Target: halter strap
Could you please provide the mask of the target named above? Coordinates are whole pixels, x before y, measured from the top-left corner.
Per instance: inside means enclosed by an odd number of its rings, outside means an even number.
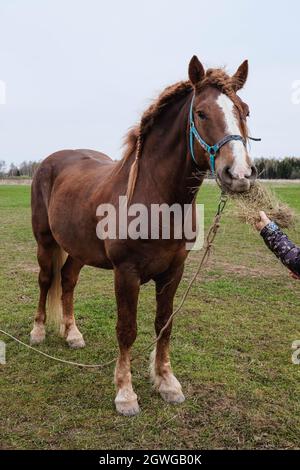
[[[223,137],[220,141],[215,144],[211,146],[206,143],[199,134],[196,128],[193,117],[193,106],[195,94],[193,94],[190,107],[189,116],[189,124],[190,128],[189,135],[190,148],[191,156],[196,165],[199,166],[195,158],[193,146],[193,141],[194,137],[196,138],[202,148],[209,154],[211,171],[214,176],[215,170],[215,158],[217,153],[223,145],[232,140],[237,141],[241,141],[246,148],[246,142],[244,138],[240,135],[227,135]]]

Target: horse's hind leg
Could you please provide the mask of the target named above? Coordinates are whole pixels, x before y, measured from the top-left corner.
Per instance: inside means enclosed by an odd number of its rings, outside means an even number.
[[[68,344],[71,348],[83,348],[85,344],[83,337],[76,325],[75,320],[73,302],[74,291],[79,275],[80,271],[83,266],[82,263],[68,256],[67,260],[63,267],[61,272],[62,294],[63,317],[62,324],[61,334],[65,337]]]
[[[49,240],[49,243],[44,244],[38,243],[37,256],[38,261],[40,268],[39,277],[38,281],[39,281],[40,294],[37,312],[35,318],[34,322],[34,326],[30,334],[30,340],[31,344],[40,344],[45,338],[46,307],[46,301],[48,292],[52,282],[52,262],[53,252],[55,248],[55,244],[54,240]]]
[[[172,326],[172,322],[164,332],[158,341],[154,350],[151,354],[151,361],[150,366],[151,378],[156,388],[164,400],[171,403],[179,403],[183,402],[185,398],[182,392],[181,386],[179,382],[172,372],[169,354],[169,344]],[[163,274],[156,279],[156,289],[157,311],[155,322],[155,328],[157,337],[161,330],[167,322],[173,311],[173,301],[177,288],[182,276],[183,270],[183,266]]]

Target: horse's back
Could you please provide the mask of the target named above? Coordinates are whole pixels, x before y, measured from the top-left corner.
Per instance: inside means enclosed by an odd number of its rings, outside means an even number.
[[[72,167],[72,170],[76,170],[78,167],[83,165],[88,167],[91,166],[97,168],[101,165],[110,165],[114,163],[112,159],[105,154],[97,151],[86,149],[80,149],[76,150],[64,150],[58,151],[45,158],[42,163],[41,163],[37,172],[37,177],[41,176],[41,174],[46,173],[51,169],[52,176],[55,177],[68,167]]]
[[[74,151],[77,152],[79,152],[82,157],[85,158],[87,157],[88,158],[94,159],[99,162],[103,164],[113,163],[113,161],[110,157],[105,154],[101,152],[89,149],[78,149]]]
[[[52,154],[43,160],[39,166],[34,176],[32,185],[33,191],[33,195],[40,185],[46,189],[51,190],[58,176],[59,176],[63,173],[74,176],[82,174],[82,172],[86,174],[95,174],[95,172],[101,177],[103,167],[108,167],[107,170],[112,171],[115,165],[115,162],[105,154],[97,151],[86,149],[80,149],[76,150],[62,150]]]
[[[48,210],[50,202],[56,191],[57,184],[64,186],[66,190],[66,196],[70,191],[71,186],[75,193],[84,187],[92,187],[101,183],[101,180],[105,180],[115,167],[115,162],[108,156],[100,152],[87,149],[80,149],[78,150],[63,150],[53,153],[42,161],[35,174],[32,183],[31,205],[32,209],[32,220],[33,230],[37,238],[39,232],[46,230],[49,226],[48,215]]]

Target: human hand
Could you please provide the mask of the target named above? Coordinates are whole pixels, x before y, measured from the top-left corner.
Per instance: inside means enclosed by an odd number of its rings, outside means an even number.
[[[259,232],[267,225],[272,221],[267,217],[267,216],[264,211],[259,211],[260,220],[256,223],[256,228]]]
[[[294,279],[295,279],[299,280],[300,278],[300,276],[296,274],[291,271],[289,273],[291,278],[292,277]]]

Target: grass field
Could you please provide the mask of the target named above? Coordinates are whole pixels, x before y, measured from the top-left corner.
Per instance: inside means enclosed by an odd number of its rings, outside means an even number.
[[[194,287],[173,330],[172,353],[173,367],[187,397],[184,405],[174,406],[165,403],[152,391],[148,377],[148,358],[133,363],[133,381],[141,406],[141,414],[132,418],[119,417],[114,410],[113,366],[99,372],[84,370],[59,364],[32,352],[1,336],[7,344],[7,364],[0,367],[0,449],[70,449],[111,448],[115,449],[232,448],[300,448],[300,367],[291,363],[291,342],[300,338],[300,282],[290,279],[287,272],[266,248],[258,235],[226,212],[209,266]],[[28,186],[0,186],[0,326],[27,343],[38,296],[35,244],[31,231]],[[76,291],[76,318],[88,346],[80,351],[69,350],[63,340],[50,333],[40,350],[66,359],[88,363],[101,363],[115,356],[117,348],[115,337],[115,300],[113,290],[112,273],[85,267]],[[133,351],[138,351],[153,338],[153,324],[155,308],[153,283],[142,287],[138,314],[139,332]],[[218,192],[215,186],[207,184],[199,192],[199,202],[205,203],[205,221],[209,224],[217,204]],[[273,186],[279,196],[300,212],[300,185],[278,184]],[[192,253],[187,263],[184,279],[178,291],[177,304],[196,265],[200,253]],[[300,244],[299,226],[290,236]]]

